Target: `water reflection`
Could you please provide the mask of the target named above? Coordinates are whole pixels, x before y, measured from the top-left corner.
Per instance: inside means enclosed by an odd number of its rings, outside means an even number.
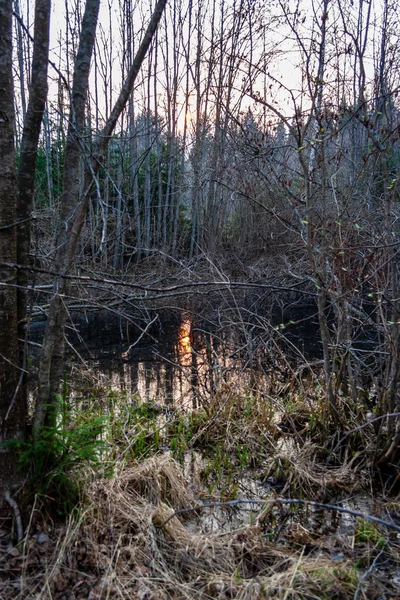
[[[186,316],[180,325],[178,330],[177,337],[177,343],[178,353],[181,360],[182,364],[189,364],[192,351],[191,337],[192,327],[192,322],[190,318]]]
[[[87,359],[84,365],[72,362],[70,379],[74,397],[84,397],[91,393],[93,389],[89,382],[94,381],[97,392],[106,394],[111,390],[118,394],[122,393],[137,402],[152,402],[160,406],[167,405],[189,410],[200,405],[233,371],[233,359],[229,358],[229,345],[227,341],[210,332],[205,331],[192,320],[189,315],[184,314],[180,323],[172,327],[163,327],[159,335],[143,336],[139,343],[122,344],[111,346],[104,346],[92,352],[92,358]]]

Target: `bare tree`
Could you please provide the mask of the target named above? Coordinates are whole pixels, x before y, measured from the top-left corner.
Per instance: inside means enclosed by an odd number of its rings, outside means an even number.
[[[79,166],[83,155],[83,129],[89,72],[99,7],[99,0],[87,0],[82,26],[80,42],[76,61],[72,94],[70,123],[64,170],[64,188],[56,267],[59,274],[54,285],[54,294],[50,305],[41,355],[39,374],[39,392],[34,415],[34,435],[38,437],[42,426],[54,417],[55,395],[59,388],[64,356],[64,331],[67,315],[64,297],[68,290],[68,281],[65,277],[73,265],[80,235],[83,226],[94,177],[103,163],[111,137],[118,120],[128,101],[141,66],[154,35],[166,4],[166,0],[159,0],[127,77],[116,102],[106,123],[99,136],[93,159],[89,160],[85,173],[83,195],[80,195]]]
[[[39,393],[35,409],[34,428],[35,435],[39,434],[40,426],[45,423],[46,413],[49,417],[49,423],[53,422],[54,412],[49,409],[55,405],[54,392],[58,390],[58,386],[63,364],[63,352],[64,326],[66,318],[66,308],[63,297],[67,285],[62,277],[71,264],[66,257],[66,252],[70,237],[70,223],[78,204],[81,184],[80,179],[80,168],[84,138],[85,115],[90,67],[100,4],[100,0],[87,0],[82,23],[81,35],[76,59],[71,96],[70,116],[64,166],[63,194],[61,200],[61,224],[57,240],[58,246],[55,264],[56,270],[60,275],[54,283],[54,294],[50,307],[41,354],[39,376]]]

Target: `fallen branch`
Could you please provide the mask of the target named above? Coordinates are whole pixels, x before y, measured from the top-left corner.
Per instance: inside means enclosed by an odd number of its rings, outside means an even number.
[[[200,288],[208,288],[227,289],[231,288],[246,289],[268,289],[274,291],[286,291],[290,292],[297,291],[303,294],[311,297],[315,297],[316,293],[301,289],[298,289],[300,284],[298,283],[292,286],[282,286],[273,284],[233,281],[204,281],[188,282],[164,287],[160,287],[131,282],[115,278],[84,275],[68,274],[52,270],[37,267],[21,265],[17,263],[4,262],[0,262],[0,266],[12,269],[23,270],[38,273],[45,274],[67,280],[87,283],[91,282],[105,284],[115,287],[116,286],[143,291],[145,294],[154,293],[165,294],[182,290],[183,294],[190,290]]]
[[[287,499],[277,498],[260,500],[252,499],[241,499],[223,502],[217,502],[201,504],[195,507],[189,507],[175,511],[167,520],[163,522],[161,526],[165,526],[170,520],[176,516],[208,508],[237,506],[243,504],[248,504],[264,506],[277,504],[288,505],[298,505],[315,507],[347,514],[368,521],[382,525],[400,532],[400,526],[385,520],[373,516],[349,509],[344,508],[336,505],[321,503],[313,501],[298,499]]]
[[[360,579],[354,595],[353,600],[358,600],[359,597],[362,589],[363,584],[370,574],[371,574],[378,564],[380,559],[384,553],[386,549],[386,547],[384,547],[378,554],[375,558],[368,570],[366,571]]]
[[[11,496],[9,490],[6,490],[4,494],[4,498],[13,510],[16,522],[18,543],[21,543],[23,539],[23,530],[22,519],[19,507],[17,503]]]

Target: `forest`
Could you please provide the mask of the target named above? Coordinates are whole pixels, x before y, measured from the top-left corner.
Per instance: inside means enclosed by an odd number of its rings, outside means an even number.
[[[395,0],[55,0],[0,0],[0,599],[254,600],[393,599],[400,597],[400,9]]]

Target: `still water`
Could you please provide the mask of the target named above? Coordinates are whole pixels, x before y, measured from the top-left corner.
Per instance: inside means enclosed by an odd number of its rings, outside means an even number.
[[[145,310],[141,319],[122,320],[108,313],[104,315],[92,313],[75,315],[67,331],[68,347],[68,367],[65,374],[70,398],[86,398],[94,394],[99,397],[113,391],[137,402],[153,402],[160,406],[171,406],[185,410],[202,405],[221,385],[234,383],[249,390],[266,386],[272,372],[274,381],[284,382],[293,371],[294,365],[319,356],[320,351],[315,326],[310,319],[314,314],[313,307],[307,312],[302,305],[296,314],[292,308],[285,318],[276,315],[275,322],[253,315],[251,319],[233,318],[238,315],[219,315],[217,319],[198,321],[188,312],[151,317]],[[41,343],[45,323],[32,323],[31,328],[31,341]],[[282,320],[292,324],[282,328]]]
[[[84,397],[94,392],[98,395],[112,391],[118,394],[123,394],[133,401],[142,402],[151,402],[161,406],[165,405],[188,410],[199,405],[224,383],[230,382],[240,374],[245,377],[246,369],[238,359],[232,334],[223,336],[205,331],[195,324],[188,316],[184,316],[181,322],[162,336],[145,335],[139,340],[94,348],[84,357],[79,351],[71,358],[68,378],[71,394],[75,397]]]
[[[271,374],[276,378],[278,372],[285,377],[285,353],[288,347],[282,348],[269,330],[264,329],[263,334],[253,328],[253,337],[248,330],[238,331],[231,328],[207,330],[202,324],[197,323],[187,314],[183,314],[179,320],[171,325],[132,331],[128,333],[121,328],[118,342],[96,321],[93,330],[80,329],[80,334],[75,340],[71,338],[69,347],[75,350],[69,354],[69,368],[65,375],[68,385],[68,395],[71,400],[79,400],[92,397],[108,399],[110,391],[121,394],[134,403],[151,403],[161,408],[165,406],[186,411],[205,404],[212,394],[225,384],[241,386],[250,390],[266,386]],[[223,533],[253,522],[256,511],[253,504],[245,503],[228,511],[223,507],[200,513],[199,521],[202,533]],[[311,509],[306,517],[312,527],[319,530],[323,525],[344,535],[354,531],[356,520],[352,514],[327,513],[319,509]],[[263,483],[250,471],[245,470],[236,480],[238,498],[265,498],[272,492],[268,482]],[[199,481],[208,459],[202,453],[191,450],[183,455],[183,467],[186,480],[193,482]],[[372,509],[372,500],[367,496],[360,495],[340,501],[343,508],[369,513]],[[294,512],[293,522],[303,519],[303,511]],[[280,443],[285,447],[294,440],[281,439]],[[299,356],[304,358],[304,346],[299,349]],[[271,357],[275,353],[279,358],[274,362]],[[303,331],[301,340],[307,339]],[[163,414],[158,419],[166,419]]]

